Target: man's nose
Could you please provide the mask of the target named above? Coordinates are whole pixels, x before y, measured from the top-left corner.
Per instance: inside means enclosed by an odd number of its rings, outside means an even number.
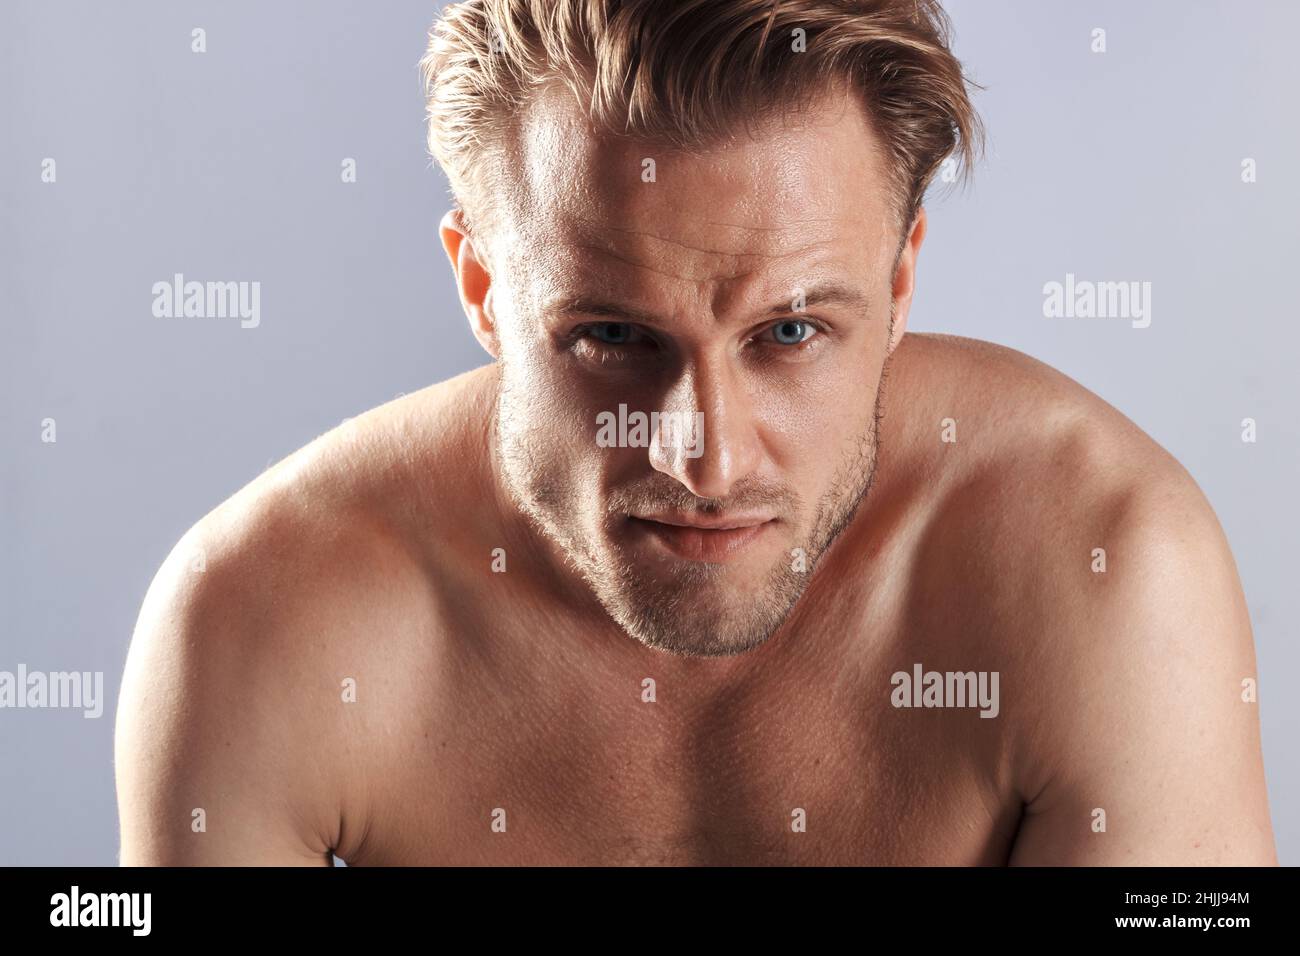
[[[656,470],[673,477],[699,498],[725,499],[737,482],[742,481],[757,468],[761,451],[759,437],[751,400],[744,379],[728,362],[720,358],[696,361],[680,376],[664,397],[666,420],[676,427],[661,428],[652,436],[649,452],[651,464]]]

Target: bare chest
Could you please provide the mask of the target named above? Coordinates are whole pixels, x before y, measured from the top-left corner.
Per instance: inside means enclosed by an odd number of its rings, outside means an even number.
[[[448,638],[437,643],[418,633],[376,662],[386,712],[347,748],[366,757],[342,828],[354,843],[337,849],[350,864],[511,865],[774,865],[1005,864],[1023,809],[1007,770],[1012,749],[1008,706],[992,719],[948,696],[949,681],[941,683],[938,707],[922,706],[931,683],[901,691],[893,679],[899,672],[969,672],[1006,657],[993,653],[999,633],[970,608],[955,614],[951,599],[911,607],[887,596],[902,594],[881,572],[858,588],[829,588],[777,638],[757,650],[734,680],[700,681],[698,670],[670,664],[658,653],[627,653],[620,643],[578,642],[559,615],[524,614],[500,586],[492,602],[450,597],[438,612]]]
[[[646,700],[644,687],[630,674],[627,681],[565,694],[536,685],[508,695],[466,694],[409,723],[374,751],[377,762],[369,772],[364,827],[344,827],[366,838],[339,853],[352,865],[782,865],[1003,864],[1008,857],[1021,809],[998,776],[999,730],[972,711],[895,709],[887,696],[850,678],[809,687],[795,677],[685,709],[662,687],[656,700]]]

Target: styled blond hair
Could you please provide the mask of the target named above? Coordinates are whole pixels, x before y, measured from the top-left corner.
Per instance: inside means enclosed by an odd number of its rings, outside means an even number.
[[[452,195],[473,234],[490,231],[497,211],[494,197],[506,184],[501,151],[531,96],[542,86],[560,82],[571,91],[597,132],[684,149],[700,149],[783,111],[805,109],[814,98],[845,83],[860,94],[888,154],[900,226],[909,225],[944,158],[953,155],[965,177],[982,140],[982,127],[967,94],[967,78],[949,48],[950,23],[936,0],[467,0],[449,5],[432,27],[421,67],[427,103],[429,151],[448,176]]]

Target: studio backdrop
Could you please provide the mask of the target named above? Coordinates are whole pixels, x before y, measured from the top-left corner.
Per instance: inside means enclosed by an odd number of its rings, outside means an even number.
[[[427,155],[419,61],[438,6],[428,2],[94,2],[11,0],[0,7],[0,670],[93,674],[81,708],[0,708],[0,864],[115,864],[118,844],[113,765],[113,721],[125,654],[144,592],[165,554],[193,522],[283,456],[356,413],[488,361],[468,330],[436,228],[448,204],[446,181]],[[956,52],[981,88],[974,99],[989,130],[989,148],[969,187],[935,186],[910,329],[983,338],[1024,351],[1063,371],[1121,410],[1185,465],[1212,503],[1235,554],[1256,637],[1258,697],[1271,808],[1280,861],[1300,864],[1300,716],[1296,540],[1300,538],[1296,262],[1300,248],[1299,5],[1285,1],[951,0]],[[1118,316],[1061,314],[1050,290],[1084,282],[1128,283],[1143,305]],[[227,314],[195,318],[161,304],[157,288],[193,280],[237,283]]]

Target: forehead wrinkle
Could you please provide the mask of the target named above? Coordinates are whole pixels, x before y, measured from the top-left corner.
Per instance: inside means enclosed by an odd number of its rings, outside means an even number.
[[[646,231],[623,227],[617,227],[611,226],[610,229],[628,235],[651,239],[694,252],[726,257],[732,257],[756,254],[754,253],[740,253],[694,245],[688,242],[670,238]]]
[[[588,249],[608,254],[623,261],[631,262],[602,240],[601,232],[611,232],[653,240],[693,252],[733,259],[751,258],[774,259],[788,258],[836,242],[839,236],[829,236],[816,239],[782,252],[752,251],[736,251],[706,247],[675,239],[644,230],[628,227],[601,224],[595,229],[573,229],[576,238],[575,247]],[[753,231],[772,232],[785,231],[791,227],[754,227]],[[583,218],[581,222],[597,224],[598,220]],[[837,221],[832,219],[816,221],[823,222]],[[738,226],[732,228],[748,228]]]
[[[611,224],[587,217],[575,216],[575,221],[585,224],[595,224],[595,229],[575,229],[574,232],[590,240],[598,240],[600,232],[611,232],[651,239],[701,253],[730,257],[751,256],[769,256],[773,254],[762,252],[737,252],[700,246],[645,230]],[[748,226],[705,219],[707,224],[754,232],[773,233],[786,232],[807,224],[821,224],[844,221],[835,217],[800,220],[792,224],[777,226]],[[836,237],[832,236],[814,241],[804,248],[833,241]]]
[[[839,217],[810,217],[791,224],[772,226],[763,226],[732,223],[715,220],[705,220],[706,224],[724,226],[730,228],[754,232],[780,232],[806,224],[821,223],[837,223],[846,221]]]
[[[751,268],[743,271],[733,271],[725,275],[710,272],[701,277],[687,276],[636,261],[610,248],[583,242],[575,243],[575,248],[585,249],[616,260],[631,266],[682,281],[703,282],[731,281],[756,275],[757,270]],[[736,259],[745,258],[757,258],[776,261],[806,254],[817,248],[830,244],[830,240],[820,240],[784,253],[766,253],[760,252],[738,253],[712,252],[710,254]]]
[[[654,272],[669,278],[683,280],[683,277],[672,272],[635,261],[609,248],[581,242],[575,244],[575,248],[587,249],[616,260],[638,269]],[[683,281],[701,281],[693,279]]]

